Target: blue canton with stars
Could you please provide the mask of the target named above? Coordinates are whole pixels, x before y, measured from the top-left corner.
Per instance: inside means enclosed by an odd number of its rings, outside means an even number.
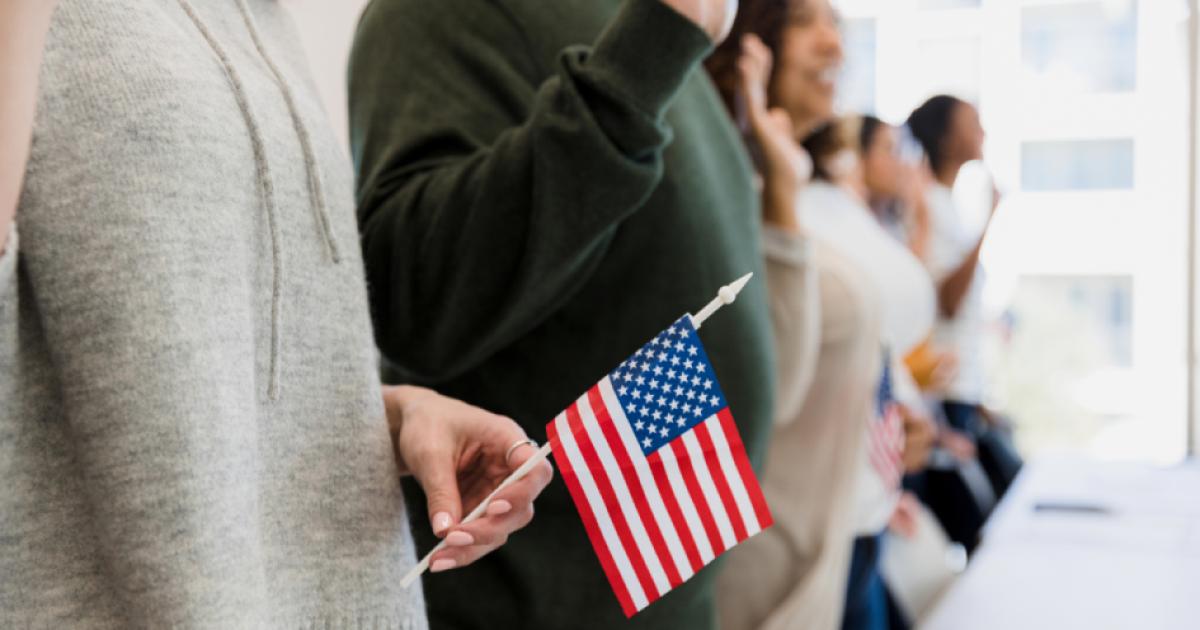
[[[877,389],[877,393],[876,402],[877,420],[881,420],[885,417],[888,405],[896,401],[893,388],[890,353],[886,348],[882,352],[883,358],[883,367]]]
[[[686,315],[641,348],[609,374],[613,388],[644,453],[648,455],[718,412],[727,404],[690,316]]]

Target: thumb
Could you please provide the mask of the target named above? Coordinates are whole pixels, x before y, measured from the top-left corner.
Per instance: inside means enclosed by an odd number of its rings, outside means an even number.
[[[458,523],[462,516],[462,509],[454,461],[450,457],[427,462],[418,475],[414,472],[426,495],[428,512],[434,534],[440,537],[452,526]]]

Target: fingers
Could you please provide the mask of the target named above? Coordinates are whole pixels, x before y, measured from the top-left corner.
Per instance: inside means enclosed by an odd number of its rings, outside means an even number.
[[[747,100],[751,116],[758,116],[765,113],[767,108],[767,98],[766,94],[772,65],[772,57],[770,51],[756,35],[745,35],[742,39],[741,54],[736,62],[742,83],[742,89]]]
[[[426,495],[432,530],[439,537],[460,520],[462,515],[462,509],[454,458],[449,455],[440,457],[431,453],[422,464],[413,470]]]
[[[553,472],[549,463],[543,460],[537,464],[521,479],[498,493],[489,505],[484,515],[474,521],[453,528],[446,536],[447,547],[432,558],[431,569],[437,572],[468,565],[506,543],[511,534],[527,526],[534,518],[534,501],[551,480]],[[513,469],[519,467],[537,452],[531,448],[517,448],[510,459]]]

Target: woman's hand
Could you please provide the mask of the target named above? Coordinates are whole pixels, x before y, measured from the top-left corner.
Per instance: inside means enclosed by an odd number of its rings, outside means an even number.
[[[447,546],[431,559],[431,571],[436,572],[470,564],[505,543],[509,535],[528,524],[534,515],[533,502],[553,477],[549,462],[540,462],[523,478],[498,494],[488,507],[485,516],[465,525],[459,525],[460,520],[538,449],[528,444],[508,449],[526,438],[525,432],[512,420],[423,388],[407,386],[384,387],[384,400],[400,473],[412,475],[424,489],[434,535],[445,538]]]
[[[916,536],[919,525],[919,518],[921,510],[920,502],[915,495],[907,491],[902,494],[890,519],[888,525],[889,529],[904,538],[911,539]]]
[[[937,432],[935,423],[928,415],[919,413],[906,405],[900,405],[905,438],[902,459],[906,473],[918,472],[926,467],[935,442]]]
[[[662,0],[665,4],[686,17],[706,32],[716,45],[720,43],[730,34],[738,8],[738,0]]]
[[[742,40],[742,54],[737,63],[741,82],[741,92],[746,105],[751,131],[761,152],[763,185],[763,206],[764,220],[777,227],[795,232],[800,231],[795,209],[795,202],[800,190],[811,178],[813,167],[811,158],[797,141],[790,116],[781,108],[769,108],[767,91],[773,62],[771,51],[756,35],[745,35]]]

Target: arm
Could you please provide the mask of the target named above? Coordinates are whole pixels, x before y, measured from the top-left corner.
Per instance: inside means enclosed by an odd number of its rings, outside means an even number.
[[[374,2],[364,15],[350,63],[351,126],[355,160],[359,170],[359,219],[377,337],[384,355],[420,381],[437,382],[469,369],[535,326],[569,298],[573,290],[596,269],[621,222],[643,205],[662,177],[662,152],[672,137],[664,116],[674,97],[713,44],[707,32],[659,0],[631,0],[591,47],[571,47],[560,54],[554,72],[543,73],[515,19],[496,3],[460,0],[432,4],[416,1]],[[713,0],[672,0],[675,4],[712,5]],[[446,15],[471,15],[470,21],[446,21]]]
[[[1001,198],[999,192],[993,187],[992,207],[988,219],[976,244],[958,265],[939,282],[938,291],[939,311],[945,318],[955,318],[972,284],[982,248]]]
[[[33,126],[42,53],[52,13],[56,4],[56,0],[9,0],[0,5],[0,92],[3,96],[0,100],[0,255],[5,253],[19,200]]]
[[[954,318],[957,314],[971,286],[986,233],[986,231],[975,246],[955,269],[940,282],[938,289],[939,310],[943,317]]]

